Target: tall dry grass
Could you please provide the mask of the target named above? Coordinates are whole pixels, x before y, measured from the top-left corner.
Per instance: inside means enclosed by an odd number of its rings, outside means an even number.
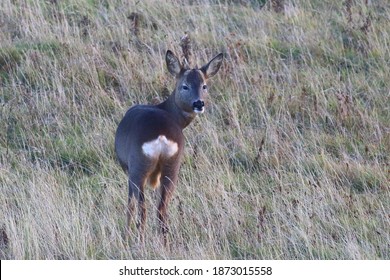
[[[0,6],[0,253],[1,259],[126,259],[140,258],[157,259],[390,259],[389,125],[390,69],[390,7],[387,1],[313,1],[305,0],[277,1],[264,5],[264,1],[196,1],[52,0],[2,0]],[[164,62],[165,50],[170,49],[181,55],[180,39],[186,32],[190,32],[194,64],[200,65],[220,51],[226,52],[225,64],[210,86],[210,103],[207,111],[185,130],[187,141],[178,186],[170,206],[171,250],[163,248],[157,230],[155,193],[147,190],[148,220],[144,247],[123,241],[126,197],[126,176],[119,167],[113,151],[114,133],[118,122],[128,107],[137,103],[151,103],[163,100],[173,88],[173,79],[166,70]]]

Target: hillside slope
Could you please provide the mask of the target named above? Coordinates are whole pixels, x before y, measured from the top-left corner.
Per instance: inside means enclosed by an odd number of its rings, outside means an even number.
[[[135,1],[113,0],[16,1],[2,0],[0,6],[0,253],[1,259],[201,259],[390,259],[390,191],[389,184],[390,124],[390,6],[387,0],[373,1],[313,1],[305,0],[285,1],[284,11],[278,12],[259,1]],[[115,158],[113,145],[116,126],[129,106],[140,103],[154,103],[165,99],[173,88],[174,80],[165,68],[164,56],[168,48],[181,55],[180,38],[188,31],[192,40],[193,64],[201,65],[222,50],[226,55],[224,65],[210,86],[210,104],[205,113],[185,130],[187,141],[178,185],[170,206],[171,250],[163,248],[157,229],[155,195],[151,189],[147,190],[148,222],[144,248],[123,240],[127,194],[126,177]]]

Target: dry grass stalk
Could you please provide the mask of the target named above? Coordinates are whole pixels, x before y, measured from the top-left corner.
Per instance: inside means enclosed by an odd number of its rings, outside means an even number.
[[[346,0],[344,4],[346,9],[347,19],[348,24],[352,24],[352,10],[353,0]]]
[[[342,121],[345,121],[350,114],[351,112],[351,108],[352,104],[350,95],[347,94],[343,92],[337,92],[336,95],[338,102],[339,109],[338,112],[339,116]]]
[[[181,37],[180,41],[180,45],[182,49],[182,54],[183,58],[182,60],[182,64],[187,66],[187,68],[193,67],[192,66],[192,55],[191,38],[189,32],[185,32],[184,36]]]
[[[270,0],[272,10],[277,13],[284,13],[284,8],[285,10],[284,4],[284,0]]]
[[[140,24],[141,16],[140,14],[136,12],[132,12],[128,17],[131,21],[131,30],[133,34],[136,38],[139,38],[140,32]]]

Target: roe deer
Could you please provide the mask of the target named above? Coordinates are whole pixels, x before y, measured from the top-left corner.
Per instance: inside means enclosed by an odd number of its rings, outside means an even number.
[[[171,95],[163,102],[157,105],[135,105],[128,110],[118,126],[115,138],[115,150],[121,166],[128,175],[128,184],[129,190],[127,212],[127,229],[129,234],[131,221],[135,210],[132,201],[134,197],[138,202],[139,221],[137,225],[142,243],[146,219],[146,213],[144,193],[144,187],[147,182],[154,188],[160,186],[161,198],[158,207],[158,218],[165,245],[167,241],[167,207],[177,182],[179,169],[184,147],[184,137],[182,130],[194,119],[197,114],[204,112],[205,100],[207,96],[207,89],[206,80],[217,73],[222,63],[223,57],[221,52],[201,68],[190,69],[187,65],[183,66],[174,54],[169,49],[166,54],[166,62],[169,72],[176,77],[176,86]]]

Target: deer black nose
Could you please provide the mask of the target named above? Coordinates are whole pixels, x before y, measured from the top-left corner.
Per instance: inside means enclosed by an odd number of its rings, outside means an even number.
[[[193,107],[194,111],[199,112],[203,112],[204,108],[204,101],[200,100],[198,100],[193,103]]]

